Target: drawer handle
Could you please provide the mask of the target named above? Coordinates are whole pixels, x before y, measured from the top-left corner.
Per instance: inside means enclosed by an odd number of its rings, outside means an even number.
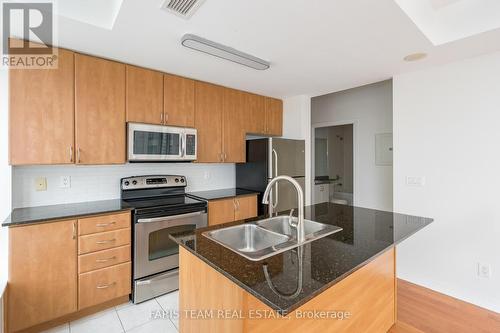
[[[99,285],[95,288],[98,289],[105,289],[113,286],[116,285],[116,282],[111,283],[106,285]]]
[[[113,222],[108,223],[96,224],[96,227],[106,227],[111,225],[115,225],[117,223],[113,221]]]
[[[109,258],[103,259],[96,259],[97,264],[98,263],[102,263],[114,260],[116,259],[116,256],[114,256]]]
[[[96,241],[96,244],[104,244],[111,243],[116,241],[116,239],[109,239],[111,240]]]

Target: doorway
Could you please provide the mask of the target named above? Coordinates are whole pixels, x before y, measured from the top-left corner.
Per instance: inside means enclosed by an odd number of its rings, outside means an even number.
[[[314,203],[330,202],[340,204],[353,205],[354,197],[354,123],[314,128],[314,172],[313,199]]]

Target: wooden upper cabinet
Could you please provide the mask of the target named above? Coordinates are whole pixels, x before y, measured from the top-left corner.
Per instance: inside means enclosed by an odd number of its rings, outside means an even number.
[[[197,158],[197,162],[222,162],[222,120],[223,108],[224,88],[219,86],[207,83],[196,81],[195,84],[195,125],[198,137],[197,140],[198,147]]]
[[[41,164],[69,164],[74,163],[74,52],[58,49],[58,69],[13,69],[9,70],[10,122],[10,161],[12,165]]]
[[[187,127],[195,127],[195,84],[194,80],[173,75],[168,74],[164,74],[164,123],[169,125]]]
[[[132,122],[155,124],[162,124],[163,119],[163,74],[158,72],[133,66],[127,65],[126,68],[126,113],[127,121]]]
[[[77,310],[77,260],[76,249],[77,245],[76,232],[76,221],[63,221],[12,228],[9,228],[9,285],[7,302],[8,306],[7,310],[9,331],[14,332],[69,314]]]
[[[282,100],[266,97],[265,100],[265,108],[266,130],[266,134],[274,136],[282,136],[283,118],[283,104]]]
[[[224,88],[223,124],[223,161],[230,163],[245,162],[246,157],[245,132],[245,127],[248,119],[246,107],[246,93],[235,89]]]
[[[254,134],[266,134],[266,127],[265,104],[265,97],[258,95],[249,93],[245,93],[245,104],[247,117],[248,119],[246,125],[246,132]]]
[[[75,80],[76,152],[77,164],[116,164],[125,163],[126,159],[125,81],[125,64],[79,54],[75,54]]]

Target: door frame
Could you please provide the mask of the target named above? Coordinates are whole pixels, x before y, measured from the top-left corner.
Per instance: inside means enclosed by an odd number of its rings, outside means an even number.
[[[357,206],[357,199],[356,193],[358,193],[357,166],[358,146],[357,142],[358,120],[352,119],[354,120],[347,120],[328,122],[323,122],[311,124],[311,181],[310,188],[311,192],[312,200],[311,204],[314,204],[316,201],[314,190],[315,182],[314,184],[315,174],[315,129],[320,128],[337,126],[348,125],[352,125],[353,127],[353,182],[353,206]]]

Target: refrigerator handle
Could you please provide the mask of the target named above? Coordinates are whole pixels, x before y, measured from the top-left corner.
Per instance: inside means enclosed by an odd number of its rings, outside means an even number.
[[[274,211],[278,204],[278,183],[275,183],[274,193],[274,197],[275,197],[271,204]],[[277,153],[275,149],[272,149],[272,153],[275,160],[274,167],[274,177],[277,177],[278,175],[278,157]]]

